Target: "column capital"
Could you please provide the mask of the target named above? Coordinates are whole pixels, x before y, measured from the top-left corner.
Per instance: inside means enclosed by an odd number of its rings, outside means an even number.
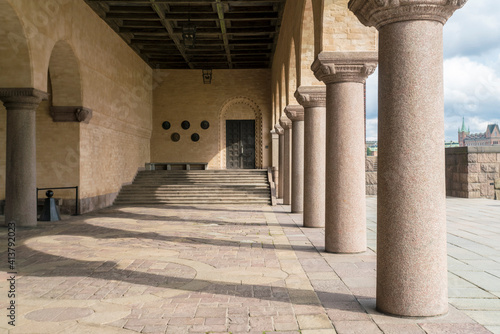
[[[292,127],[292,122],[286,115],[282,115],[280,118],[280,123],[281,127],[285,130],[291,129]]]
[[[349,10],[355,14],[362,24],[366,26],[373,26],[379,29],[385,25],[396,22],[415,20],[426,20],[437,21],[444,24],[454,12],[465,4],[468,0],[350,0],[348,4]]]
[[[322,52],[317,57],[310,68],[314,73],[317,79],[326,83],[326,84],[342,82],[353,82],[364,83],[369,75],[373,74],[377,65],[378,53],[376,52]]]
[[[32,88],[0,88],[0,99],[4,104],[7,109],[15,108],[24,109],[36,109],[41,101],[48,99],[48,93]]]
[[[282,135],[284,134],[284,130],[278,122],[277,124],[275,124],[274,128],[276,132],[278,135]]]
[[[288,105],[285,109],[285,113],[289,119],[293,122],[300,121],[304,121],[304,109],[305,108],[300,105]]]
[[[296,91],[294,95],[297,100],[304,108],[319,107],[326,107],[326,86],[300,86]]]

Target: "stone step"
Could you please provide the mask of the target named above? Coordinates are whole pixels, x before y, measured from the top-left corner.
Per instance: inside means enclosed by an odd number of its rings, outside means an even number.
[[[263,181],[247,180],[198,180],[192,179],[194,180],[180,179],[140,179],[134,181],[134,183],[145,184],[151,183],[162,184],[177,184],[175,183],[184,184],[209,184],[213,185],[222,184],[232,184],[236,185],[240,184],[249,185],[253,184],[260,185],[268,183]]]
[[[250,175],[246,176],[244,175],[232,176],[228,175],[222,176],[212,175],[200,176],[188,175],[190,176],[168,175],[137,175],[135,179],[177,179],[210,180],[210,179],[217,180],[230,180],[247,179],[267,181],[267,177],[261,176],[254,176]]]
[[[121,195],[117,197],[117,200],[140,201],[150,201],[175,200],[243,200],[249,201],[256,200],[268,200],[268,196],[251,196],[253,197],[247,196],[202,196],[198,197],[194,196],[159,196],[155,197],[139,196],[132,196],[130,197]]]
[[[160,169],[158,170],[142,170],[138,173],[177,173],[182,174],[180,173],[193,174],[264,174],[268,171],[264,169],[218,169],[196,170],[168,170]]]
[[[182,174],[176,173],[163,173],[149,172],[147,173],[141,173],[137,174],[137,177],[167,177],[190,178],[240,178],[244,177],[259,178],[267,178],[267,174],[218,174],[214,173],[210,174],[190,174],[180,173]]]
[[[170,199],[172,200],[150,201],[131,201],[115,200],[114,205],[150,205],[173,204],[254,204],[269,205],[271,200],[254,200],[250,201],[246,200],[196,200],[190,199],[182,200]]]
[[[269,190],[253,191],[234,191],[230,190],[226,191],[198,191],[194,190],[190,191],[175,190],[165,191],[147,191],[140,189],[136,190],[123,190],[120,194],[127,195],[151,195],[155,196],[164,195],[172,195],[183,194],[192,196],[195,195],[203,195],[207,196],[214,195],[223,195],[227,196],[232,195],[267,195],[269,192]]]
[[[139,183],[135,182],[132,184],[123,186],[123,189],[131,188],[132,189],[136,188],[153,189],[176,189],[174,188],[183,189],[208,189],[213,190],[222,189],[220,190],[229,189],[237,189],[235,190],[244,189],[269,189],[269,185],[264,183],[254,184],[253,183],[247,184],[229,184],[231,185],[223,184],[213,184],[201,183],[203,184],[183,183],[162,184],[156,183]]]
[[[266,205],[270,204],[270,188],[268,183],[266,170],[218,170],[192,171],[176,170],[172,171],[164,170],[157,170],[153,171],[140,171],[131,185],[123,186],[115,202],[116,205],[178,204],[257,204]]]

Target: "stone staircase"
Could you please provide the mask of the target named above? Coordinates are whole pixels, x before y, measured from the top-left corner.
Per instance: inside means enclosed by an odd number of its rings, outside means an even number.
[[[113,205],[143,205],[168,204],[271,204],[270,189],[266,170],[154,170],[150,171],[139,171],[132,184],[123,186]]]

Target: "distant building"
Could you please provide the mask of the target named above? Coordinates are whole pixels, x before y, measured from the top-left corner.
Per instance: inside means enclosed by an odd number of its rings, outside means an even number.
[[[453,141],[445,141],[445,148],[458,147],[459,147],[459,142]]]
[[[488,125],[485,133],[481,133],[471,134],[469,129],[466,130],[465,123],[463,117],[462,127],[458,129],[458,139],[460,147],[469,146],[489,146],[500,145],[500,130],[498,124],[490,124]]]
[[[367,152],[367,156],[378,156],[378,145],[377,141],[366,141]]]

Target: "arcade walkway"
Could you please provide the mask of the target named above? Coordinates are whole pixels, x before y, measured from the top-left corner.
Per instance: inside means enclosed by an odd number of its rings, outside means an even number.
[[[378,314],[375,310],[375,261],[376,197],[368,197],[368,229],[369,249],[366,253],[355,255],[326,254],[323,250],[324,229],[301,229],[301,215],[286,213],[290,207],[220,206],[112,207],[78,217],[68,217],[63,221],[54,223],[40,222],[36,228],[17,231],[15,248],[17,271],[15,289],[16,327],[8,326],[5,314],[9,303],[7,273],[1,272],[0,333],[60,333],[268,333],[272,332],[304,334],[357,333],[500,333],[500,201],[448,198],[448,250],[450,313],[439,318],[405,319]],[[0,231],[3,271],[7,259],[6,228]]]

